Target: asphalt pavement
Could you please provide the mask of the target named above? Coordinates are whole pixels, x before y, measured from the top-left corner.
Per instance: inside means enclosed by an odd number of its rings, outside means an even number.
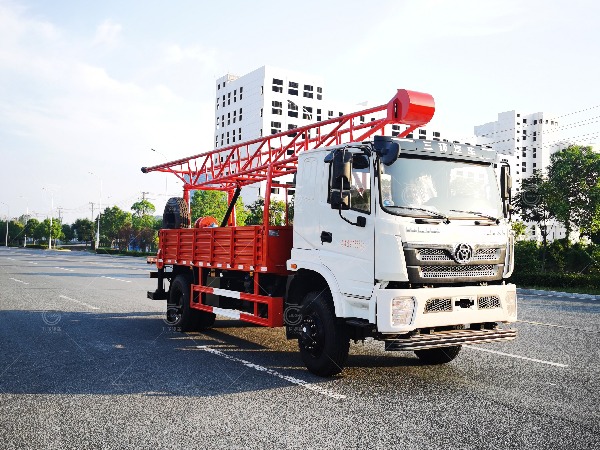
[[[88,253],[1,248],[0,253],[0,448],[74,448],[391,448],[414,449],[451,448],[600,448],[600,298],[519,290],[518,339],[512,342],[465,346],[456,360],[444,366],[423,366],[411,352],[384,352],[382,342],[352,343],[346,370],[338,377],[322,380],[304,369],[294,341],[286,341],[283,328],[267,329],[218,317],[214,329],[201,333],[178,333],[164,321],[165,302],[148,300],[145,293],[157,284],[147,276],[151,267],[141,258],[95,255]]]

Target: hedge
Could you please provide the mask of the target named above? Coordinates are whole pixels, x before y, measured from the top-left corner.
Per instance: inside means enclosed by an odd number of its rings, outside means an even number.
[[[114,249],[108,248],[104,248],[100,247],[96,252],[98,254],[118,255],[127,256],[155,256],[157,252],[148,252],[134,251]]]
[[[566,273],[516,272],[515,270],[509,281],[515,284],[525,286],[541,286],[555,288],[580,288],[600,290],[600,276],[593,274]]]

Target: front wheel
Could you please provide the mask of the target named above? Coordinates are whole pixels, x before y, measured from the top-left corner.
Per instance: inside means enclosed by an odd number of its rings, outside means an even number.
[[[448,363],[455,359],[458,355],[461,349],[460,345],[456,346],[453,346],[429,349],[421,350],[416,350],[415,353],[418,358],[426,364],[433,365],[443,364]]]
[[[328,291],[315,291],[307,294],[304,299],[301,306],[301,334],[299,338],[299,347],[302,360],[309,371],[314,374],[325,377],[336,375],[342,371],[349,353],[349,338],[344,323],[337,319],[334,313],[331,296]]]

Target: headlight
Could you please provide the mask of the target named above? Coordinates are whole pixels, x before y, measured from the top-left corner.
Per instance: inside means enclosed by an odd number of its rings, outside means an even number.
[[[392,301],[391,316],[392,314],[392,326],[407,325],[411,322],[415,305],[415,301],[414,297],[395,297]]]
[[[506,295],[506,304],[507,312],[510,317],[516,318],[517,314],[517,296],[515,291],[509,291]]]

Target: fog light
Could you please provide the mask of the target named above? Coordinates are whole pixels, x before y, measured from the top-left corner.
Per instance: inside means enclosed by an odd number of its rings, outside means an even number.
[[[392,301],[391,316],[392,314],[392,326],[407,325],[411,322],[413,314],[415,303],[414,297],[395,297]]]
[[[506,295],[506,304],[507,314],[511,317],[516,319],[517,313],[517,297],[516,292],[512,291],[508,291]]]

